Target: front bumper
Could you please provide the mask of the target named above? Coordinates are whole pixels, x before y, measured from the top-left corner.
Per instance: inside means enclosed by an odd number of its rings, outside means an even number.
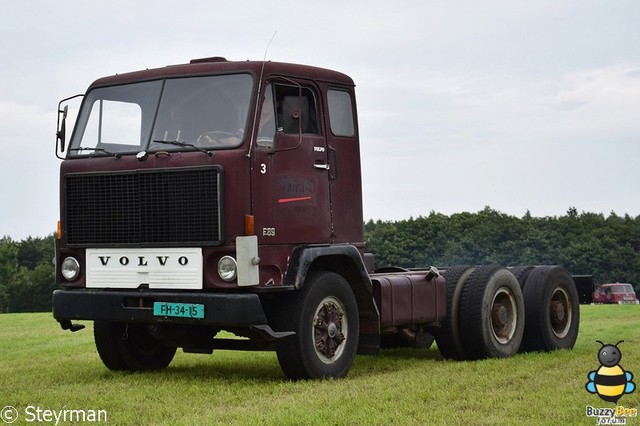
[[[98,290],[56,290],[53,294],[53,317],[64,326],[75,320],[93,320],[127,322],[154,323],[194,324],[218,327],[247,327],[270,328],[258,295],[253,293],[229,294],[194,292]],[[154,316],[153,309],[154,302],[163,302],[197,304],[204,304],[205,314],[203,319]]]

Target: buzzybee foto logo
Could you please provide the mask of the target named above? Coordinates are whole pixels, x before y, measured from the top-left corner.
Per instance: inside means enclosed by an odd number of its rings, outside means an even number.
[[[604,401],[614,403],[615,407],[598,408],[590,406],[586,406],[586,417],[596,417],[596,424],[626,424],[627,417],[637,417],[637,408],[626,408],[618,404],[619,399],[626,394],[631,394],[637,389],[633,379],[633,373],[625,370],[620,364],[622,357],[622,352],[618,346],[624,341],[619,341],[615,344],[606,344],[598,340],[601,346],[598,352],[598,360],[601,366],[587,374],[588,380],[584,388],[591,394],[595,394]]]

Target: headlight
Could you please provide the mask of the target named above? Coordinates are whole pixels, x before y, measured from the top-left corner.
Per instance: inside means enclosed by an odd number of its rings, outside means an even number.
[[[227,282],[233,281],[236,277],[237,273],[237,265],[236,261],[233,257],[229,256],[225,256],[220,259],[218,266],[218,272],[221,279]]]
[[[75,258],[71,257],[67,257],[62,263],[61,268],[61,272],[63,276],[66,280],[71,281],[77,278],[80,272],[80,264]]]

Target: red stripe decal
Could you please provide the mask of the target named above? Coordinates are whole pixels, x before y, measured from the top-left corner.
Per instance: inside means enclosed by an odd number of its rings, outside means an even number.
[[[297,202],[302,201],[311,200],[312,198],[311,196],[306,196],[308,197],[287,198],[283,198],[278,200],[278,203],[282,204],[283,203]]]

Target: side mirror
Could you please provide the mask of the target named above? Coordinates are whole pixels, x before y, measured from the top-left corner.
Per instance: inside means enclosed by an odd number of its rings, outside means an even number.
[[[284,151],[297,149],[302,144],[302,135],[307,124],[309,107],[307,98],[299,96],[285,96],[282,101],[282,114],[278,123],[279,127],[276,136],[276,148],[274,152]]]
[[[68,112],[68,105],[65,105],[63,109],[58,111],[58,122],[56,135],[57,139],[57,143],[59,143],[61,153],[64,152],[65,148],[66,130],[66,119]],[[59,119],[62,114],[62,120]]]
[[[57,115],[56,138],[56,155],[59,159],[63,159],[62,153],[64,153],[66,146],[66,120],[69,113],[69,105],[65,104],[63,108],[62,104],[85,95],[80,94],[61,100],[58,105]],[[72,111],[76,111],[77,105],[74,103],[72,106],[73,110]],[[71,116],[75,116],[73,112]]]

